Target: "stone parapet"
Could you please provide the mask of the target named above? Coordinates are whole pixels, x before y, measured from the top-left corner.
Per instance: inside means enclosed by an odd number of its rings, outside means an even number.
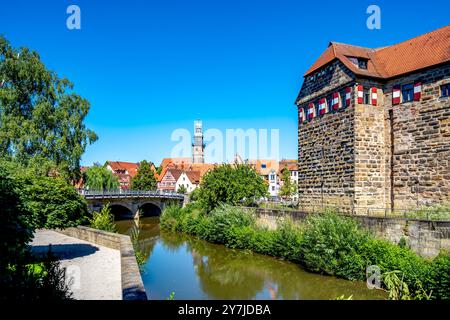
[[[131,240],[129,236],[112,233],[83,226],[79,226],[75,228],[68,228],[61,230],[56,230],[60,233],[99,245],[113,249],[119,250],[121,255],[121,271],[122,293],[122,300],[147,300],[146,292],[143,284],[138,265],[136,261],[135,254]]]

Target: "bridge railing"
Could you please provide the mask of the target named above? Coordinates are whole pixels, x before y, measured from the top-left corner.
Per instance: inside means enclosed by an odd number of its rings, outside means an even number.
[[[141,190],[121,190],[123,189],[115,190],[96,190],[78,189],[78,193],[87,199],[100,198],[134,198],[132,197],[142,198],[153,197],[166,198],[183,199],[184,195],[171,190],[153,190],[149,191]]]

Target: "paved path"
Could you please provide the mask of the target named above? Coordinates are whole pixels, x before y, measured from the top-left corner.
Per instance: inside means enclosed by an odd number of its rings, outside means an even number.
[[[72,275],[74,280],[71,285],[71,289],[73,293],[73,298],[80,300],[119,300],[122,298],[121,281],[121,270],[120,251],[101,246],[75,238],[64,235],[54,231],[46,230],[37,230],[31,244],[33,252],[39,254],[47,252],[49,244],[52,244],[52,252],[59,257],[62,267],[66,267],[67,276]],[[75,281],[78,277],[81,281]]]

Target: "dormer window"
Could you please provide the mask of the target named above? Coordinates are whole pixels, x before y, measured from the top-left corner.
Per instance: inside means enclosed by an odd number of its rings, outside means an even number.
[[[361,69],[367,70],[368,66],[368,60],[363,58],[358,58],[358,67]]]

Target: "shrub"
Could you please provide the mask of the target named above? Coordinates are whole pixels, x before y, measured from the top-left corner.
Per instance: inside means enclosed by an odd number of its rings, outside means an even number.
[[[430,267],[429,273],[428,280],[424,285],[426,289],[432,291],[432,298],[446,300],[450,300],[450,254],[447,250],[447,252],[443,252],[434,259]]]
[[[90,226],[93,228],[110,232],[115,232],[117,231],[116,226],[114,221],[114,217],[111,213],[111,211],[108,203],[107,205],[103,206],[103,207],[100,212],[95,212],[94,211],[93,216],[90,220]]]
[[[240,227],[233,226],[229,231],[229,236],[228,234],[226,246],[233,249],[249,249],[252,245],[255,234],[255,229],[251,226],[243,226],[245,227],[239,226]]]
[[[273,248],[274,239],[276,231],[270,230],[266,228],[258,228],[254,233],[250,249],[257,253],[270,255],[272,256],[276,256],[276,255]]]
[[[411,291],[415,291],[417,281],[427,282],[429,271],[429,263],[425,260],[407,248],[402,248],[385,240],[373,238],[369,238],[360,248],[360,252],[364,260],[366,265],[377,265],[383,274],[392,271],[398,271],[402,273],[403,281],[409,286]]]
[[[167,206],[162,213],[160,218],[160,222],[161,228],[173,231],[176,231],[177,225],[179,224],[181,213],[182,215],[182,210],[183,209],[178,206]]]
[[[301,258],[302,262],[307,269],[315,272],[324,273],[353,280],[362,280],[365,273],[365,264],[363,259],[359,253],[359,248],[368,240],[368,234],[359,230],[356,222],[352,219],[339,216],[331,212],[327,212],[323,214],[310,216],[305,223],[301,245]]]
[[[218,243],[227,244],[233,236],[233,231],[237,228],[248,227],[254,224],[254,218],[251,212],[246,211],[246,210],[228,205],[222,204],[210,213],[209,218],[210,222],[209,227],[206,231],[205,238],[207,240],[214,243]]]
[[[298,262],[300,261],[300,250],[302,243],[302,237],[301,230],[290,220],[286,219],[278,223],[278,227],[275,232],[272,233],[272,237],[271,254],[274,256],[280,257],[291,261]]]

